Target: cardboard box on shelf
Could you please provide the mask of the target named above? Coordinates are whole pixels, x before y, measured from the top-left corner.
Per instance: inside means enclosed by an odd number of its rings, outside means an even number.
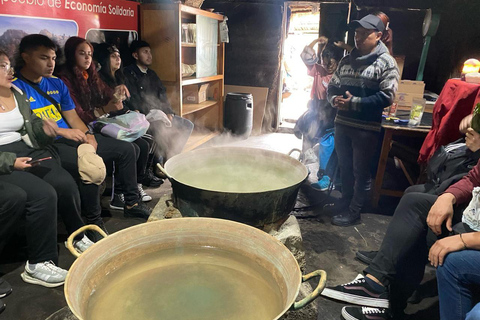
[[[200,85],[194,85],[184,86],[183,89],[183,103],[190,104],[196,104],[201,103],[207,100],[207,92],[209,85],[210,84],[204,84]]]
[[[220,90],[220,83],[217,81],[210,83],[208,88],[207,91],[207,100],[213,100],[218,101],[220,98],[221,93]]]
[[[425,87],[425,83],[422,81],[400,80],[398,89],[396,94],[395,101],[397,103],[398,109],[403,110],[410,110],[412,102],[414,98],[423,98],[424,91]]]

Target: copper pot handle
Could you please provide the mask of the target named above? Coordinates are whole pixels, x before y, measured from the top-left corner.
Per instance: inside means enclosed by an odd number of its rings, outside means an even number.
[[[108,236],[99,226],[95,225],[86,225],[82,227],[73,232],[68,238],[66,244],[67,249],[69,250],[71,254],[75,256],[76,258],[80,257],[81,254],[77,252],[73,246],[73,241],[76,236],[82,232],[86,231],[87,230],[92,230],[97,232],[104,237],[104,238]]]
[[[321,293],[325,287],[326,283],[327,273],[323,270],[317,270],[304,276],[302,276],[302,282],[308,281],[310,279],[316,277],[320,277],[318,285],[314,291],[306,297],[299,301],[294,303],[291,307],[290,309],[293,310],[298,310],[304,307],[310,303],[318,297]]]
[[[163,166],[159,163],[157,163],[157,167],[167,178],[167,179],[171,181],[171,177],[167,172]]]

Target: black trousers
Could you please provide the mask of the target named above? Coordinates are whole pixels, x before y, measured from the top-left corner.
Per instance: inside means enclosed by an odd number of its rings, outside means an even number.
[[[386,286],[390,286],[392,308],[396,313],[404,310],[407,300],[423,279],[425,266],[428,260],[428,253],[429,249],[437,239],[448,235],[448,231],[445,227],[442,235],[438,237],[431,231],[426,222],[429,210],[439,196],[415,192],[409,192],[402,197],[396,209],[392,219],[388,227],[380,249],[370,265],[363,271],[367,274],[371,274]],[[460,222],[463,209],[456,207],[454,215],[453,223]]]
[[[64,223],[69,234],[76,230],[84,225],[80,215],[80,196],[76,183],[70,174],[62,168],[58,160],[53,159],[42,162],[39,166],[33,167],[25,171],[15,171],[10,174],[0,175],[0,182],[11,184],[20,188],[26,194],[22,195],[27,199],[25,204],[26,226],[29,259],[31,263],[52,260],[56,263],[58,259],[56,246],[57,226],[57,212]],[[35,159],[55,155],[47,150],[33,150],[20,141],[12,144],[0,146],[0,151],[16,153],[17,157],[31,157]]]
[[[349,209],[354,212],[360,212],[365,203],[368,199],[368,193],[371,187],[371,174],[370,169],[377,145],[379,133],[377,132],[359,129],[343,125],[335,124],[335,148],[338,158],[338,163],[340,170],[342,185],[342,199],[349,204]]]
[[[137,169],[136,162],[140,152],[137,153],[135,144],[104,136],[100,134],[94,134],[98,144],[97,153],[104,161],[107,167],[112,167],[115,163],[115,175],[116,179],[120,184],[125,197],[125,201],[127,205],[133,205],[139,201],[139,196],[137,184]],[[61,138],[55,144],[61,158],[63,166],[70,172],[78,176],[77,154],[76,151],[77,143]],[[95,196],[91,193],[85,193],[86,200],[82,202],[98,207],[100,211],[100,199],[97,191]],[[83,185],[88,187],[92,185]]]
[[[135,150],[137,157],[137,182],[140,183],[142,182],[145,176],[147,165],[148,159],[149,161],[150,146],[149,142],[143,138],[140,138],[134,141],[133,140],[134,147],[135,145]]]
[[[2,252],[7,242],[13,233],[18,222],[24,212],[27,201],[27,193],[23,189],[12,184],[0,181],[0,253]]]

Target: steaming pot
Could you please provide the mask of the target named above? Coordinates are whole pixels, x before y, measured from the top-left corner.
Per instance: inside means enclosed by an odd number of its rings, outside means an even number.
[[[307,178],[308,171],[304,165],[297,160],[285,154],[263,149],[239,147],[214,147],[198,149],[177,155],[168,160],[165,165],[165,170],[171,181],[175,203],[183,216],[223,218],[245,223],[259,228],[285,220],[294,207],[301,183]]]

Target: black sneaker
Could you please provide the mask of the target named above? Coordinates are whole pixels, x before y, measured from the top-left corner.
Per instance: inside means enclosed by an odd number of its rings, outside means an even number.
[[[146,205],[141,201],[140,201],[132,207],[128,209],[126,205],[124,208],[124,216],[127,217],[133,217],[142,218],[146,220],[148,219],[150,215],[152,210]]]
[[[125,205],[124,196],[123,194],[115,194],[115,192],[110,203],[110,209],[117,210],[123,210]]]
[[[347,306],[342,308],[342,315],[344,319],[349,320],[379,320],[392,319],[388,313],[388,309],[382,308],[359,307],[353,306]]]
[[[145,177],[142,181],[142,185],[146,187],[150,187],[154,188],[158,187],[164,183],[164,180],[156,176],[155,175],[150,167],[146,172]]]
[[[12,288],[10,284],[5,280],[1,278],[0,279],[0,298],[6,297],[7,296],[12,292]]]
[[[384,292],[380,293],[375,292],[367,283],[363,275],[359,274],[352,282],[334,287],[325,288],[321,293],[322,296],[328,297],[337,300],[358,305],[381,308],[389,308],[389,296],[386,288]]]
[[[360,223],[361,219],[361,214],[358,212],[353,212],[349,210],[347,210],[343,212],[332,217],[331,223],[334,225],[339,226],[344,226],[342,227],[355,225]]]
[[[6,306],[7,305],[3,302],[4,301],[0,299],[0,314],[5,310]]]
[[[379,252],[377,251],[357,251],[355,255],[358,260],[368,265],[370,265],[373,260],[377,254]]]

